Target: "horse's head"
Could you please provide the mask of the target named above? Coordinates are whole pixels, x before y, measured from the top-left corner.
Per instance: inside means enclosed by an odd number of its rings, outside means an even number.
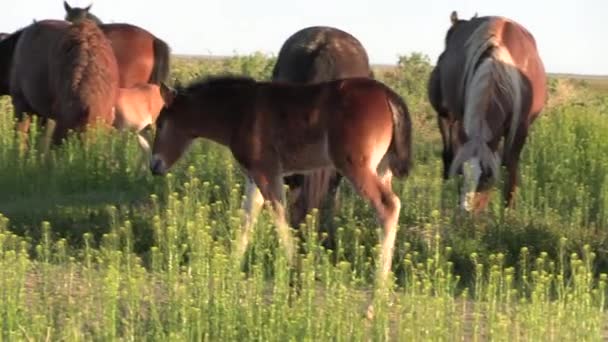
[[[466,23],[471,20],[475,19],[479,16],[478,15],[476,11],[475,15],[468,20],[464,19],[460,19],[456,11],[452,11],[450,15],[450,19],[451,25],[446,34],[445,41],[446,46],[447,46],[451,36],[462,24]]]
[[[97,17],[93,15],[90,11],[92,4],[91,4],[86,7],[82,8],[76,7],[72,7],[64,0],[64,7],[66,12],[65,16],[65,20],[74,23],[78,22],[85,19],[89,19],[92,20],[98,24],[101,24],[101,21]]]
[[[165,104],[156,121],[157,131],[152,150],[152,158],[150,162],[150,169],[153,174],[158,175],[164,175],[171,167],[183,154],[194,138],[189,126],[184,118],[186,117],[190,100],[187,95],[178,90],[173,89],[162,83],[160,87],[161,95]]]

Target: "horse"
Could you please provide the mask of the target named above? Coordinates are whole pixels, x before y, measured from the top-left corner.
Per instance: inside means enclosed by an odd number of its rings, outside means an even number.
[[[84,19],[88,19],[94,21],[97,25],[101,25],[102,21],[96,16],[89,12],[93,4],[90,4],[83,8],[75,7],[71,7],[65,0],[63,3],[66,13],[64,19],[67,21],[74,22],[79,21]]]
[[[18,33],[19,37],[14,50],[13,61],[11,69],[10,92],[17,117],[22,118],[25,112],[35,112],[45,118],[52,119],[56,122],[53,138],[53,143],[58,144],[66,137],[68,130],[84,130],[88,125],[100,123],[111,125],[114,114],[114,105],[118,90],[118,67],[110,43],[98,26],[88,20],[72,25],[64,21],[50,20],[42,20],[25,28]]]
[[[142,131],[148,126],[154,123],[164,105],[159,86],[154,84],[138,84],[130,88],[119,88],[115,109],[115,118],[113,124],[115,128],[123,130],[132,130],[136,132],[138,136],[139,145],[144,151],[149,153],[151,151],[149,143],[142,135]]]
[[[64,0],[65,20],[71,22],[76,23],[87,18],[99,25],[112,44],[120,70],[120,87],[129,88],[141,83],[159,84],[167,81],[169,75],[170,55],[170,48],[164,41],[144,29],[134,25],[123,23],[115,23],[105,24],[97,17],[89,12],[92,5],[82,8],[72,7]]]
[[[165,175],[196,137],[209,139],[229,148],[235,159],[247,176],[244,205],[245,216],[243,227],[236,240],[235,257],[241,260],[249,241],[256,218],[266,200],[274,217],[279,238],[286,252],[288,261],[293,262],[294,248],[283,207],[284,199],[283,176],[328,167],[334,168],[350,181],[359,194],[374,207],[383,231],[380,238],[381,252],[377,275],[378,284],[383,286],[390,272],[401,202],[392,190],[392,175],[401,178],[408,176],[411,165],[411,122],[407,105],[401,97],[381,82],[368,78],[351,78],[308,84],[276,82],[258,82],[251,78],[223,76],[195,81],[187,86],[174,89],[161,85],[161,93],[166,104],[157,120],[157,133],[153,144],[150,170],[155,175]]]
[[[460,189],[460,207],[466,211],[479,212],[487,207],[492,187],[499,175],[499,167],[505,166],[508,174],[503,195],[506,207],[513,208],[518,179],[518,164],[530,127],[543,110],[547,96],[545,69],[532,34],[520,24],[508,18],[497,16],[474,17],[468,20],[459,19],[455,11],[450,15],[451,25],[446,34],[445,47],[429,77],[428,96],[431,104],[436,112],[443,145],[442,157],[444,166],[443,177],[447,179],[457,174],[464,174],[464,181]]]
[[[272,80],[277,81],[297,83],[314,83],[350,77],[373,77],[367,53],[360,41],[348,33],[336,28],[323,26],[313,26],[299,30],[288,38],[281,47],[277,60],[272,72]],[[285,177],[285,183],[290,187],[289,212],[291,226],[298,227],[304,220],[306,214],[313,208],[318,208],[322,210],[322,217],[330,217],[334,207],[338,187],[342,176],[331,168],[321,168],[305,175],[298,174]],[[334,200],[323,203],[329,193]]]

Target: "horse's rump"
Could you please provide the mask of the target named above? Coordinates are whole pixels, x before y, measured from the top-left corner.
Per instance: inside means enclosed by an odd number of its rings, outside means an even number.
[[[13,35],[17,39],[12,58],[12,63],[10,69],[10,93],[16,112],[25,112],[36,113],[43,117],[52,117],[53,91],[49,78],[49,71],[53,60],[50,56],[56,44],[65,33],[71,23],[61,20],[42,20],[23,28],[20,32]]]
[[[148,83],[159,84],[167,80],[169,74],[170,54],[169,46],[163,41],[144,29],[133,25],[122,23],[114,23],[110,24],[103,24],[100,26],[106,36],[110,41],[115,54],[120,72],[120,87],[129,88],[139,83]]]
[[[58,124],[65,128],[81,127],[86,124],[93,123],[98,119],[107,124],[111,124],[113,120],[113,109],[118,89],[118,69],[115,56],[108,40],[96,24],[90,20],[84,20],[70,26],[65,34],[55,47],[52,56],[53,62],[50,71],[50,79],[55,91],[55,109]]]

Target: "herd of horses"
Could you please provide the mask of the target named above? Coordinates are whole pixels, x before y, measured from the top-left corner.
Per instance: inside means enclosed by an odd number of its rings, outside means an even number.
[[[236,243],[236,255],[240,258],[247,247],[256,218],[264,203],[268,203],[276,221],[278,236],[291,261],[295,248],[288,226],[298,226],[313,207],[331,212],[340,181],[345,177],[358,193],[372,205],[383,228],[377,282],[384,284],[390,271],[401,202],[392,190],[391,177],[406,178],[412,165],[412,127],[409,110],[403,98],[373,76],[366,50],[355,37],[339,29],[319,26],[305,28],[292,35],[281,47],[270,81],[262,82],[243,76],[218,76],[204,78],[174,89],[166,85],[170,62],[170,49],[166,43],[146,30],[130,24],[106,24],[90,13],[90,8],[73,8],[65,1],[65,20],[41,20],[0,38],[0,95],[11,95],[19,132],[27,132],[30,122],[29,113],[40,116],[43,125],[51,118],[55,123],[53,142],[60,145],[69,130],[83,131],[93,123],[138,131],[153,123],[157,127],[152,149],[140,135],[140,143],[150,154],[150,171],[157,175],[165,174],[182,155],[193,140],[201,136],[228,147],[247,177],[244,224]],[[460,205],[464,210],[478,212],[485,208],[501,166],[505,166],[508,174],[504,194],[506,205],[513,206],[519,158],[531,125],[546,103],[546,74],[533,37],[523,26],[508,18],[490,16],[461,19],[453,12],[442,52],[428,82],[428,98],[437,115],[443,146],[444,179],[459,174],[464,175],[460,195]],[[290,199],[285,199],[284,184],[289,186]]]

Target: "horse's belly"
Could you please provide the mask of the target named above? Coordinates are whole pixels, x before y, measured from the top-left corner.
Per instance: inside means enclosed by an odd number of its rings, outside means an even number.
[[[328,166],[332,164],[328,149],[327,138],[325,137],[320,141],[312,143],[304,143],[297,145],[292,145],[288,148],[283,147],[280,151],[282,168],[284,173],[291,173],[304,172]]]

